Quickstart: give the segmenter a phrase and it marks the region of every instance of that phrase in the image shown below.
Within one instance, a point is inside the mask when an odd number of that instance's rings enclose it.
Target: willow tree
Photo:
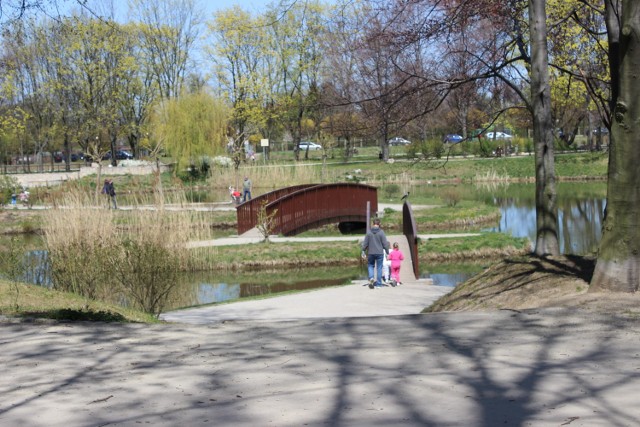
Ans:
[[[613,116],[609,161],[607,199],[603,232],[594,273],[591,283],[590,292],[606,291],[633,292],[640,290],[640,218],[638,214],[640,203],[640,151],[638,147],[640,140],[640,90],[637,77],[640,66],[640,2],[636,1],[619,2],[615,0],[606,0],[607,27],[610,45],[609,55],[611,72]]]
[[[204,91],[189,93],[163,102],[157,109],[152,118],[150,138],[158,143],[162,143],[163,147],[172,157],[175,163],[174,173],[181,171],[187,167],[200,167],[203,157],[214,155],[224,151],[226,144],[226,132],[228,117],[228,108],[223,102]]]

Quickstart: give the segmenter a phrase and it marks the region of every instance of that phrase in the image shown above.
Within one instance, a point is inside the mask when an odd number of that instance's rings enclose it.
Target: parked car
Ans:
[[[464,140],[464,139],[461,135],[455,134],[448,134],[444,136],[443,141],[444,142],[453,144],[458,143]]]
[[[299,144],[299,148],[302,152],[307,150],[311,151],[322,150],[322,146],[313,142],[305,141],[301,141]]]
[[[488,139],[509,139],[513,138],[512,135],[502,132],[487,132],[484,136]]]
[[[117,150],[116,153],[116,159],[121,160],[133,159],[133,154],[127,151],[123,150]]]
[[[411,144],[411,141],[408,140],[401,137],[394,137],[389,140],[389,145],[393,146],[402,145],[407,145]]]
[[[116,150],[116,159],[118,160],[122,160],[133,159],[133,155],[127,151],[123,150]],[[103,156],[103,160],[107,160],[111,159],[111,151],[109,151]]]

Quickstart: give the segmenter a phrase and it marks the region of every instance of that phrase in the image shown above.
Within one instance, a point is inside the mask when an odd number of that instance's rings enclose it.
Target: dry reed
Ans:
[[[154,209],[149,200],[153,195],[135,199],[133,207],[126,210],[106,209],[107,201],[98,199],[92,194],[76,189],[68,192],[55,208],[46,211],[43,216],[43,227],[55,288],[76,293],[92,299],[101,299],[112,302],[124,299],[130,304],[156,315],[160,313],[176,282],[178,272],[185,269],[188,263],[186,247],[187,240],[200,238],[206,234],[207,225],[204,214],[186,211],[173,211],[165,209]],[[184,206],[186,199],[182,193],[171,193],[164,207],[170,204]]]
[[[498,182],[507,183],[511,181],[510,175],[499,175],[494,169],[490,169],[492,170],[487,171],[483,174],[475,174],[474,182],[478,183],[483,182],[489,182],[494,183]]]
[[[225,188],[229,186],[240,188],[244,177],[250,177],[254,186],[262,188],[273,189],[280,188],[287,185],[292,185],[316,183],[329,183],[341,180],[334,172],[325,170],[319,165],[295,165],[279,165],[260,167],[244,166],[237,170],[230,168],[212,168],[208,182],[210,186]]]

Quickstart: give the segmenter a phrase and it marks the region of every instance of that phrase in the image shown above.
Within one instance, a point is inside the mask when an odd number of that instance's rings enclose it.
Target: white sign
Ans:
[[[267,139],[261,139],[261,144],[260,142],[261,147],[268,147],[269,145],[269,140]]]

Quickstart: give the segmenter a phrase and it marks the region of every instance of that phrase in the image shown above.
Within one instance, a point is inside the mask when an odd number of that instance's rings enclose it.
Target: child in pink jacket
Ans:
[[[395,280],[400,285],[400,273],[401,263],[404,258],[403,253],[399,250],[399,246],[397,242],[393,242],[393,249],[389,253],[388,258],[391,262],[391,278]]]

